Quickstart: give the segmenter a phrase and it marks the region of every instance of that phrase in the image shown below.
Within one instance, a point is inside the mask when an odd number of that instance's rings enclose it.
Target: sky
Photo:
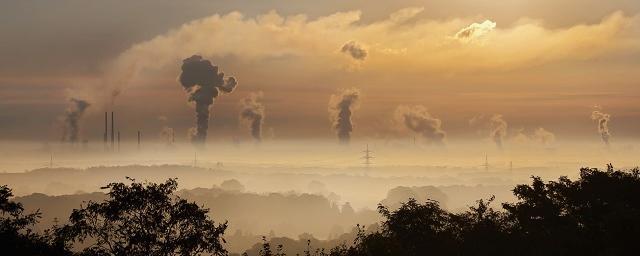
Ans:
[[[74,122],[82,140],[102,141],[104,111],[116,111],[116,127],[122,131],[124,139],[134,139],[137,129],[160,141],[163,128],[173,128],[177,140],[187,140],[189,129],[195,122],[195,107],[178,80],[183,60],[195,54],[209,60],[228,76],[236,77],[238,84],[234,92],[217,97],[211,108],[208,140],[251,139],[250,127],[240,114],[246,106],[246,98],[258,95],[263,116],[262,135],[263,139],[336,139],[336,98],[357,90],[357,99],[349,106],[353,139],[418,137],[430,144],[497,138],[504,141],[542,143],[567,140],[601,141],[622,142],[640,137],[640,75],[640,2],[632,0],[571,0],[561,1],[537,0],[491,1],[487,0],[311,1],[278,0],[256,1],[157,1],[3,0],[0,14],[0,140],[59,141]],[[71,98],[86,101],[89,105],[81,115],[76,115]],[[594,111],[605,114],[594,117]]]

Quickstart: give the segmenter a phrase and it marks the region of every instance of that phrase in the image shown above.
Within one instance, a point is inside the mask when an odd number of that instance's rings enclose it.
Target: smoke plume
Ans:
[[[442,124],[441,120],[432,116],[424,106],[417,105],[415,106],[399,106],[395,112],[395,117],[398,122],[410,130],[419,134],[429,142],[439,144],[444,144],[446,136],[446,132],[441,128]]]
[[[591,119],[597,122],[598,126],[598,131],[604,143],[608,146],[609,144],[609,140],[611,136],[608,125],[610,119],[610,115],[597,110],[594,110],[591,115]]]
[[[490,139],[495,142],[495,144],[500,148],[504,147],[503,146],[503,142],[507,134],[507,127],[508,127],[507,123],[500,114],[494,114],[489,121],[489,129],[490,133],[489,134]]]
[[[335,94],[331,95],[329,103],[329,113],[333,128],[336,132],[339,140],[342,143],[349,143],[353,126],[352,118],[353,112],[358,107],[358,103],[360,96],[360,90],[355,88],[351,88],[349,89],[342,90]]]
[[[539,127],[530,134],[526,133],[524,129],[520,129],[516,131],[511,141],[521,144],[538,144],[548,146],[555,142],[555,134],[541,127]]]
[[[64,119],[63,136],[62,141],[68,141],[74,143],[78,141],[80,129],[80,121],[85,111],[90,105],[87,101],[75,98],[71,98],[70,101],[71,105],[67,109],[65,113]]]
[[[350,41],[348,42],[342,46],[341,51],[342,52],[349,55],[353,58],[357,60],[364,61],[367,56],[367,52],[365,48],[356,42],[354,41]]]
[[[262,141],[262,127],[264,116],[264,112],[265,108],[261,101],[262,97],[262,92],[257,93],[252,93],[245,98],[241,100],[241,104],[242,108],[240,114],[240,118],[244,120],[248,121],[249,127],[253,138],[258,141]]]
[[[209,116],[209,108],[213,103],[215,98],[222,93],[230,93],[235,89],[237,82],[234,77],[224,77],[224,73],[218,71],[218,67],[211,64],[210,60],[204,60],[201,56],[193,55],[193,56],[183,60],[182,71],[179,80],[182,85],[189,95],[188,101],[193,101],[196,105],[196,126],[191,130],[192,134],[191,141],[198,144],[204,144],[207,135]]]
[[[164,126],[161,130],[159,135],[160,135],[161,140],[166,144],[169,145],[173,145],[175,136],[175,132],[173,128],[166,126]]]

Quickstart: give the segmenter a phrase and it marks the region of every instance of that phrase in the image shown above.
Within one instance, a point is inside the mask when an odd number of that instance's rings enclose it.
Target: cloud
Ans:
[[[446,133],[442,128],[442,120],[432,116],[425,107],[420,105],[410,106],[401,105],[397,107],[394,115],[396,122],[405,128],[420,135],[430,143],[441,144],[445,144]]]
[[[469,42],[479,38],[485,35],[490,32],[496,28],[496,22],[491,21],[486,19],[483,23],[473,23],[457,32],[454,37],[464,42]]]
[[[152,72],[174,66],[184,57],[197,53],[205,58],[216,59],[231,57],[245,73],[267,72],[251,70],[250,65],[259,66],[274,77],[290,76],[292,69],[307,76],[319,76],[350,63],[334,52],[342,48],[353,58],[359,60],[366,58],[368,64],[358,70],[372,74],[371,79],[392,74],[457,73],[484,71],[489,72],[499,72],[530,67],[551,62],[588,60],[599,56],[640,50],[640,37],[632,28],[640,26],[640,18],[626,16],[620,12],[613,13],[598,23],[554,29],[545,28],[539,21],[523,20],[510,27],[495,28],[494,22],[474,23],[468,19],[432,20],[419,18],[422,8],[401,9],[385,19],[367,23],[361,22],[361,13],[357,11],[340,12],[311,19],[305,15],[282,16],[273,11],[256,17],[247,17],[239,12],[232,12],[224,15],[218,14],[192,21],[149,40],[133,45],[110,63],[99,87],[112,99],[133,81]],[[452,41],[452,35],[461,40],[470,40],[481,37],[483,44],[460,44]],[[272,60],[286,58],[288,62],[272,66]],[[364,50],[363,45],[367,45],[368,49]]]
[[[361,45],[354,41],[350,41],[348,42],[342,46],[341,51],[342,52],[352,57],[353,59],[363,61],[367,56],[367,50]]]

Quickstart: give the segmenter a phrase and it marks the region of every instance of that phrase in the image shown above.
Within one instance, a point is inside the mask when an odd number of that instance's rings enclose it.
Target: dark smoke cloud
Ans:
[[[209,116],[209,108],[213,103],[215,98],[222,93],[230,93],[235,89],[237,82],[234,77],[224,77],[224,73],[218,71],[218,67],[211,64],[210,60],[205,60],[200,56],[194,55],[184,60],[183,59],[182,72],[179,78],[180,83],[189,94],[189,101],[195,102],[196,106],[196,118],[197,116],[196,126],[192,131],[191,141],[195,143],[204,144],[207,135]]]
[[[244,120],[248,121],[249,127],[253,138],[258,141],[262,141],[262,127],[264,116],[264,112],[265,108],[261,101],[263,95],[261,91],[258,93],[252,93],[245,98],[241,100],[241,104],[242,108],[240,114],[240,118]]]
[[[592,120],[596,121],[598,125],[598,131],[604,143],[608,146],[609,144],[609,140],[611,136],[608,125],[610,119],[610,115],[597,110],[594,110],[591,116]]]
[[[357,106],[360,96],[360,90],[355,88],[342,90],[337,94],[332,94],[329,103],[329,113],[333,128],[336,132],[341,143],[349,143],[353,128],[352,115]]]
[[[68,141],[74,143],[78,141],[80,129],[80,121],[85,111],[90,105],[87,101],[75,98],[71,98],[70,101],[71,105],[67,109],[65,113],[64,119],[63,136],[62,141]]]
[[[410,130],[423,136],[428,142],[438,144],[445,144],[446,132],[442,128],[442,124],[441,120],[432,116],[424,106],[417,105],[415,106],[399,106],[395,112],[395,118],[399,123]]]
[[[353,58],[357,60],[364,61],[367,56],[367,50],[362,46],[356,42],[354,41],[350,41],[348,42],[342,46],[341,51],[341,52],[345,53],[349,55]]]

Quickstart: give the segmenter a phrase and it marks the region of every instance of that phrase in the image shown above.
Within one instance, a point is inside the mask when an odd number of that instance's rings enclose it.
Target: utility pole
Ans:
[[[366,144],[366,150],[362,151],[364,154],[364,156],[360,158],[364,159],[365,162],[364,163],[366,170],[368,171],[372,163],[371,160],[372,159],[375,157],[372,155],[373,151],[369,150],[368,144]]]

